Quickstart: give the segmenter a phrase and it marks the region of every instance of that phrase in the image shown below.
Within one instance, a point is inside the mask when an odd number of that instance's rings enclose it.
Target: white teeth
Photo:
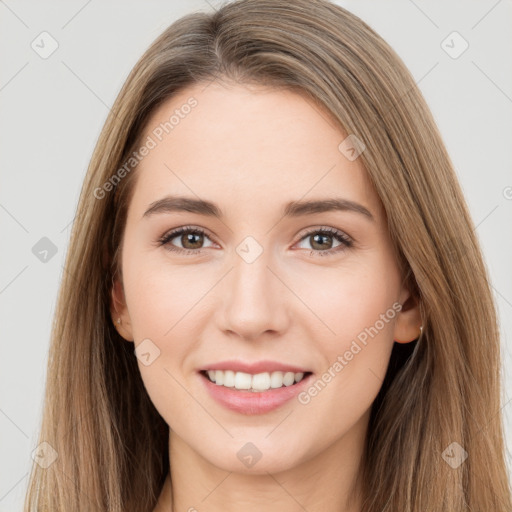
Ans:
[[[293,372],[286,372],[283,378],[283,383],[285,386],[289,386],[293,384],[294,384],[295,377]]]
[[[258,390],[266,390],[270,388],[270,384],[271,378],[269,374],[270,373],[259,373],[261,374],[257,374],[252,377],[252,388]]]
[[[228,371],[224,371],[224,378],[223,385],[227,387],[234,387],[235,385],[235,372],[234,372],[230,370],[226,370]]]
[[[278,371],[270,373],[266,372],[253,375],[245,372],[234,372],[230,370],[223,371],[221,370],[208,370],[207,374],[210,380],[216,384],[241,390],[249,390],[257,392],[265,391],[272,388],[279,388],[285,386],[290,386],[301,381],[304,376],[304,372],[284,372]]]
[[[279,388],[283,386],[283,373],[281,372],[274,372],[271,374],[270,381],[270,387],[273,388]]]
[[[252,378],[250,374],[239,372],[238,371],[235,375],[235,386],[233,386],[237,389],[249,389],[251,388],[251,384]],[[219,374],[219,370],[217,370],[217,375]],[[218,383],[218,381],[215,382]]]

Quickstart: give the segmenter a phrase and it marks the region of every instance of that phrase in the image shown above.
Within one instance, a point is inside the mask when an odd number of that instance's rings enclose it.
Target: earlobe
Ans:
[[[122,283],[117,279],[113,279],[113,283],[111,291],[111,313],[113,324],[120,335],[127,341],[133,341],[131,321],[126,304],[124,294]]]
[[[415,335],[412,339],[404,340],[395,339],[393,340],[397,343],[404,344],[409,343],[417,339],[421,336],[423,328],[422,324],[419,328],[419,331],[416,336]]]

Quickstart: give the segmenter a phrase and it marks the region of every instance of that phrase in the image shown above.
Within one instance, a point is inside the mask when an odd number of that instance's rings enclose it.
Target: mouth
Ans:
[[[309,371],[303,372],[280,371],[264,372],[253,374],[244,372],[228,370],[202,370],[199,372],[204,379],[217,386],[229,389],[243,393],[264,393],[285,388],[293,387],[306,380],[313,374]]]
[[[311,385],[313,378],[313,372],[306,367],[292,364],[282,361],[266,359],[251,362],[238,359],[227,360],[207,363],[196,370],[207,395],[221,406],[235,412],[246,415],[265,414],[291,403],[293,399]]]

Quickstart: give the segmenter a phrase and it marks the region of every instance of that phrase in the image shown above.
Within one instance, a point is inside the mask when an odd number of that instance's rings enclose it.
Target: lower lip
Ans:
[[[213,383],[204,374],[200,373],[200,376],[205,385],[207,390],[216,401],[227,408],[242,414],[249,415],[262,414],[276,409],[292,399],[296,396],[308,385],[313,374],[304,377],[301,381],[290,386],[285,386],[261,392],[255,392],[244,390],[238,390]]]

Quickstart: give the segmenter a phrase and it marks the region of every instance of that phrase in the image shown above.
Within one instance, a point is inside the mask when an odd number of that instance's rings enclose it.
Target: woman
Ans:
[[[500,413],[499,335],[489,282],[470,215],[441,137],[414,80],[393,50],[365,23],[342,8],[324,0],[306,1],[243,0],[226,4],[214,14],[191,14],[172,24],[138,61],[116,100],[93,155],[78,206],[54,325],[41,436],[42,460],[33,469],[25,510],[121,511],[206,510],[313,510],[345,512],[511,510]]]

